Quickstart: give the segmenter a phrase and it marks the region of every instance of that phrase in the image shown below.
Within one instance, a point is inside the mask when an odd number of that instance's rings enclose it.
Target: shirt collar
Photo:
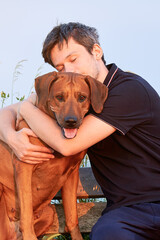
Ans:
[[[106,65],[106,66],[109,71],[104,81],[104,84],[108,87],[110,83],[113,79],[115,75],[118,70],[118,66],[117,68],[116,64],[112,63],[113,64]]]

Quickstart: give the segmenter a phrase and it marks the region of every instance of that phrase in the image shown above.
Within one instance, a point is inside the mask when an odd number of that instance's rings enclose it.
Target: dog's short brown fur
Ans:
[[[49,161],[40,164],[32,165],[24,163],[16,159],[16,157],[12,152],[8,145],[1,141],[0,144],[0,235],[1,240],[37,240],[37,237],[45,233],[53,221],[53,212],[49,205],[50,201],[61,188],[66,221],[66,230],[70,232],[72,239],[78,240],[82,239],[78,226],[78,219],[76,209],[76,197],[78,178],[79,166],[86,152],[85,151],[70,157],[65,157],[55,151],[55,158]],[[64,135],[71,137],[76,134],[74,129],[78,128],[82,122],[84,116],[88,110],[91,103],[95,112],[101,112],[103,108],[103,104],[107,96],[107,89],[104,85],[88,76],[84,76],[79,74],[67,73],[59,73],[53,72],[37,78],[35,81],[35,87],[38,97],[38,102],[37,107],[52,117],[56,119],[58,123],[64,130]],[[42,141],[36,138],[30,137],[30,141],[34,144],[45,145]],[[20,129],[24,127],[28,127],[24,120],[20,124]]]

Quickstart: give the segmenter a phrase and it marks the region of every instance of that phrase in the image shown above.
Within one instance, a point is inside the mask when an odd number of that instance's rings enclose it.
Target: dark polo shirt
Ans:
[[[125,72],[118,68],[115,64],[107,65],[109,72],[104,82],[109,88],[109,94],[104,106],[102,113],[98,114],[91,111],[95,116],[116,128],[116,132],[107,138],[99,142],[88,149],[88,153],[94,174],[102,189],[108,201],[108,206],[106,211],[122,206],[145,202],[151,202],[160,201],[160,99],[157,93],[149,84],[149,83],[139,76],[129,72]]]

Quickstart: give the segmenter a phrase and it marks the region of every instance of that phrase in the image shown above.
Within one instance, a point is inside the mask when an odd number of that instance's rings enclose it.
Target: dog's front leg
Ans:
[[[79,168],[80,164],[78,164],[67,180],[63,186],[62,191],[61,189],[63,204],[64,209],[66,224],[66,230],[68,230],[70,232],[72,240],[81,240],[83,239],[81,234],[80,231],[78,224],[77,205],[77,189],[79,177]]]
[[[34,166],[35,165],[32,165],[21,162],[15,158],[13,162],[14,163],[15,175],[15,179],[18,195],[20,210],[20,231],[22,232],[23,240],[37,240],[37,238],[34,231],[34,227],[33,222],[34,222],[33,215],[32,196],[32,185],[31,187],[32,181],[32,173]]]

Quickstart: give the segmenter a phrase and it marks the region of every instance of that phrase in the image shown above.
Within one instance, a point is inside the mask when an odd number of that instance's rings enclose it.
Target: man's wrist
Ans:
[[[27,100],[24,100],[20,105],[18,111],[19,114],[24,118],[26,110],[33,105],[32,103]]]
[[[6,133],[4,137],[4,142],[7,144],[13,149],[13,145],[14,139],[16,137],[14,137],[16,133],[16,130],[11,128],[10,129],[9,128],[7,132],[6,130]]]

